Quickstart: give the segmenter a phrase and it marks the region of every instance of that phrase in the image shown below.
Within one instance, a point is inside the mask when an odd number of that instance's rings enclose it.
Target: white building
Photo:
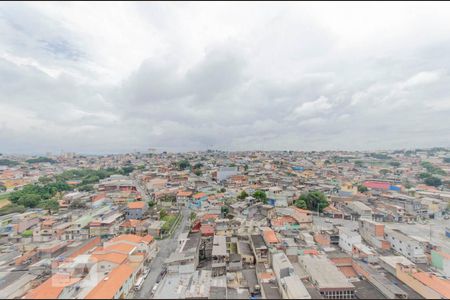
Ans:
[[[386,240],[390,242],[392,249],[400,253],[415,263],[426,263],[427,259],[424,252],[425,251],[425,247],[423,243],[419,241],[412,237],[405,234],[399,230],[395,229],[390,229],[386,228],[384,236]]]
[[[361,237],[358,232],[352,231],[348,228],[343,227],[339,227],[339,247],[343,250],[348,253],[351,253],[353,244],[360,243],[361,243]]]
[[[221,167],[217,172],[217,181],[220,182],[226,180],[230,177],[238,174],[238,168],[236,167]]]
[[[348,203],[347,207],[353,212],[358,214],[360,217],[360,218],[372,220],[372,209],[363,203],[359,201],[353,201],[349,203]]]
[[[272,263],[274,272],[276,276],[280,292],[284,300],[285,299],[312,299],[302,282],[299,276],[295,272],[293,267],[285,253],[281,252],[272,255]]]

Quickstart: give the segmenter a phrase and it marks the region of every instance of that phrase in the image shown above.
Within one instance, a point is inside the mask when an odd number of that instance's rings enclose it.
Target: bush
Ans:
[[[432,186],[437,187],[441,185],[442,185],[442,183],[441,179],[440,179],[436,177],[429,177],[425,179],[424,183],[429,186]]]
[[[33,231],[31,230],[24,230],[26,231],[22,232],[21,236],[25,238],[32,237],[33,235]]]
[[[363,193],[368,191],[368,188],[366,186],[362,185],[358,185],[358,192]]]
[[[22,213],[26,211],[26,209],[24,206],[20,205],[12,204],[10,204],[5,206],[0,209],[0,216],[1,216],[13,213]]]
[[[324,208],[326,208],[329,204],[327,200],[325,195],[321,192],[317,191],[313,191],[305,194],[302,194],[299,198],[297,202],[298,203],[304,202],[305,203],[308,210],[315,211],[319,210],[319,212],[322,212]]]

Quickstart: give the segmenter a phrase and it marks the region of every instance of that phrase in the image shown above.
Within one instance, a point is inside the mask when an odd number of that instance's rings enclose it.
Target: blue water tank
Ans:
[[[389,190],[398,191],[402,190],[401,189],[400,187],[391,185],[389,186]]]

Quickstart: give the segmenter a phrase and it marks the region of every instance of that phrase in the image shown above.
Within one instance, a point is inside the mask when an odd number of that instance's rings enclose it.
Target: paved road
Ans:
[[[166,259],[170,256],[170,254],[176,250],[179,236],[184,230],[188,222],[190,212],[188,208],[183,208],[182,213],[183,217],[174,233],[171,238],[166,239],[158,241],[159,251],[157,255],[153,260],[150,265],[150,272],[145,280],[143,285],[140,291],[133,296],[133,298],[150,298],[150,294],[153,287],[156,283],[157,278],[163,268],[163,264]]]

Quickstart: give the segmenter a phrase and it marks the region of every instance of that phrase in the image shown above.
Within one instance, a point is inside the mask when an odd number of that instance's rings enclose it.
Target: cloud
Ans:
[[[17,3],[0,7],[0,152],[42,152],[63,150],[90,153],[124,152],[155,147],[172,151],[197,150],[215,148],[228,150],[271,149],[301,150],[399,148],[449,145],[448,90],[450,61],[442,49],[450,49],[450,30],[445,25],[450,14],[449,5],[437,4],[426,8],[412,7],[418,18],[411,18],[401,5],[390,6],[388,16],[380,21],[386,9],[381,3],[367,8],[356,4],[351,17],[343,8],[311,4],[257,5],[248,2],[238,9],[229,4],[116,3],[106,8],[96,3]]]
[[[439,71],[429,72],[430,71],[425,71],[417,74],[410,78],[404,83],[403,87],[407,87],[407,88],[419,86],[429,84],[435,82],[439,80],[441,76]]]

